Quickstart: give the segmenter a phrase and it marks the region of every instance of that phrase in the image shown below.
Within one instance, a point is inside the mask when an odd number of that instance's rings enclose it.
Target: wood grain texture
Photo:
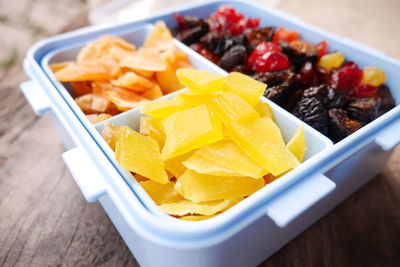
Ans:
[[[36,118],[17,87],[19,83],[27,79],[20,64],[0,74],[0,139],[0,266],[138,266],[135,260],[103,210],[98,203],[87,204],[66,168],[60,156],[64,150],[52,126],[49,115]],[[397,147],[382,174],[377,177],[339,206],[259,266],[400,266],[400,147]],[[400,2],[396,0],[380,1],[376,0],[360,1],[327,1],[307,0],[302,1],[288,0],[281,2],[280,8],[300,17],[306,21],[340,35],[347,36],[382,50],[392,56],[400,59],[400,38],[398,13]],[[53,34],[57,31],[74,29],[86,23],[82,11],[77,7],[68,20],[74,23],[57,22],[61,26],[43,34]],[[21,23],[10,24],[18,30]],[[31,6],[25,9],[39,10]],[[28,43],[20,49],[29,47]]]

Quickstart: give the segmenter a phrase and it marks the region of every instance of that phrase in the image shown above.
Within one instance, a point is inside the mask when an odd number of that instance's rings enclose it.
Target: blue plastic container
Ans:
[[[327,138],[310,127],[304,126],[308,148],[305,162],[295,169],[249,197],[220,215],[205,221],[190,222],[179,220],[164,214],[131,176],[116,164],[113,153],[99,134],[103,124],[92,126],[78,107],[66,88],[54,79],[49,63],[73,59],[82,46],[104,34],[119,35],[137,45],[141,45],[156,20],[163,20],[170,26],[176,25],[173,17],[167,13],[141,21],[105,27],[91,27],[56,36],[43,41],[32,47],[25,59],[25,68],[32,81],[21,84],[22,91],[38,115],[50,112],[68,151],[63,154],[64,160],[88,202],[99,201],[113,222],[135,257],[142,266],[256,266],[342,201],[381,171],[394,147],[400,142],[400,107],[398,106],[335,145]],[[176,12],[204,17],[216,10],[222,4],[229,4],[249,17],[261,17],[261,25],[276,25],[299,31],[304,39],[313,43],[326,39],[331,47],[344,53],[348,59],[357,62],[361,67],[372,65],[383,69],[387,73],[389,87],[398,105],[400,101],[400,62],[387,57],[382,53],[349,40],[337,37],[318,29],[280,11],[238,1],[219,1],[181,9]],[[278,106],[264,98],[271,106],[286,141],[302,122]],[[177,41],[177,46],[188,55],[196,67],[223,74],[227,73]],[[113,117],[108,121],[137,128],[141,111],[135,109]]]

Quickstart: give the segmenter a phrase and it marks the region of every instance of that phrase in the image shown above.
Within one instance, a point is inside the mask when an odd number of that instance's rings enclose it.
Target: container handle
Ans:
[[[336,184],[323,174],[317,174],[302,181],[290,188],[285,192],[272,200],[268,205],[266,212],[269,217],[274,221],[276,225],[283,228],[308,209],[331,192],[336,188]]]
[[[44,92],[39,84],[38,84],[34,81],[30,80],[32,81],[27,81],[20,84],[20,88],[25,97],[34,111],[36,115],[41,116],[52,108],[51,107],[50,101],[48,97]]]
[[[381,147],[384,151],[390,151],[394,149],[394,147],[400,143],[400,118],[393,123],[388,126],[379,133],[375,138],[375,143]]]
[[[102,175],[98,169],[94,164],[87,154],[81,147],[76,147],[72,149],[63,153],[62,157],[64,161],[71,173],[85,198],[89,202],[95,202],[102,196],[107,193],[107,188]]]

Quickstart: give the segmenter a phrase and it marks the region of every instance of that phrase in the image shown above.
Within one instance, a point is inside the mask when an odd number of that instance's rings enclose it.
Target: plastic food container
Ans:
[[[253,266],[263,261],[380,172],[384,166],[392,150],[400,141],[400,63],[379,52],[349,40],[331,35],[279,11],[237,1],[219,1],[180,9],[176,12],[204,17],[214,11],[222,4],[229,4],[247,16],[261,18],[261,24],[281,26],[300,32],[304,39],[313,43],[326,39],[331,47],[344,53],[347,58],[356,62],[361,66],[373,65],[383,69],[388,77],[388,84],[397,103],[396,107],[350,136],[335,145],[326,137],[310,127],[304,126],[308,148],[305,162],[295,169],[216,217],[203,221],[192,222],[179,220],[164,214],[130,175],[118,166],[110,149],[100,135],[103,124],[91,125],[68,92],[69,88],[56,81],[49,67],[50,63],[74,58],[83,45],[103,34],[119,35],[136,45],[141,44],[155,21],[164,20],[170,27],[176,24],[170,13],[135,22],[107,27],[91,27],[49,38],[32,47],[25,59],[25,69],[32,80],[21,84],[21,88],[36,114],[41,115],[46,112],[50,112],[68,151],[62,156],[87,201],[92,202],[99,201],[114,224],[137,260],[143,266]],[[264,99],[270,104],[286,141],[302,122],[280,107]],[[177,46],[189,56],[195,67],[223,74],[227,73],[177,41]],[[119,125],[127,125],[137,129],[141,111],[135,109],[118,115],[108,120]]]

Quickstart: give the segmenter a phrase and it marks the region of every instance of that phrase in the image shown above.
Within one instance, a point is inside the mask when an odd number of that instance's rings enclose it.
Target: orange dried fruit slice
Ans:
[[[75,63],[74,61],[67,61],[63,62],[59,62],[50,64],[50,69],[54,72],[56,72],[72,64],[76,64]]]
[[[116,86],[125,88],[129,89],[138,93],[142,93],[152,88],[155,84],[151,81],[150,80],[139,75],[134,72],[126,72],[115,80],[112,80],[111,83]]]
[[[158,83],[162,90],[164,94],[168,94],[183,88],[184,87],[179,81],[176,75],[177,67],[176,67],[170,63],[167,63],[167,67],[165,71],[156,72],[156,78],[158,82]]]
[[[112,118],[112,116],[111,114],[102,113],[98,114],[91,114],[85,115],[92,124],[96,124],[106,120]]]
[[[157,50],[148,48],[146,49],[142,48],[132,56],[128,57],[124,59],[120,62],[120,66],[137,70],[154,71],[165,71],[167,68],[166,60],[162,56]]]
[[[217,212],[216,214],[210,215],[188,215],[179,217],[179,219],[189,221],[196,221],[205,220],[216,216],[217,215],[219,214]]]
[[[72,92],[74,97],[78,97],[87,94],[92,93],[92,85],[90,82],[86,81],[81,81],[83,82],[71,82],[70,85],[72,89]]]
[[[115,104],[116,107],[121,111],[126,111],[131,109],[136,108],[141,106],[149,101],[140,95],[130,90],[117,87],[114,87],[113,90],[108,90],[104,92],[105,97],[110,101]]]
[[[111,110],[112,108],[112,103],[105,98],[104,97],[92,94],[88,94],[75,98],[76,103],[84,113],[88,114],[99,113],[108,113],[107,111]]]
[[[163,93],[159,85],[158,84],[154,84],[152,88],[143,93],[142,92],[142,96],[148,99],[153,100],[159,98],[163,96]]]
[[[154,29],[150,32],[146,39],[143,47],[155,49],[159,51],[164,51],[170,49],[174,47],[173,38],[173,37],[171,33],[163,21],[157,21],[154,25]]]

